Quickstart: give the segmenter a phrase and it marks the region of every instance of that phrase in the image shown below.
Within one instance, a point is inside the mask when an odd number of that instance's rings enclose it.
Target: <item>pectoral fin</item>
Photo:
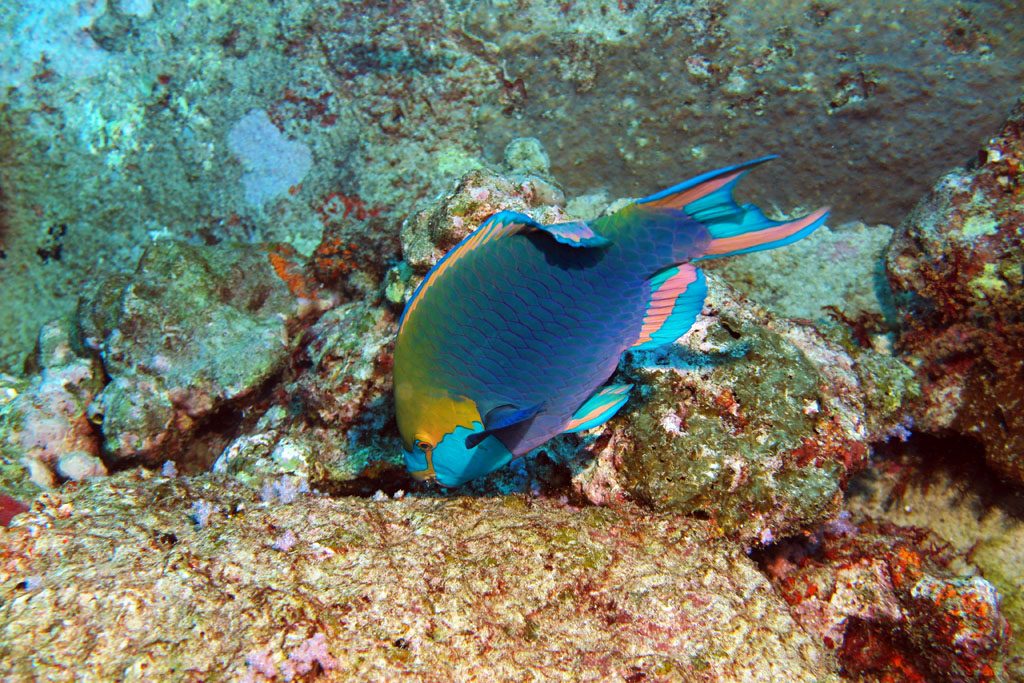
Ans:
[[[466,448],[473,448],[489,436],[501,430],[509,428],[531,419],[540,411],[542,403],[522,409],[512,405],[503,405],[490,410],[484,418],[484,430],[470,435],[466,439]]]

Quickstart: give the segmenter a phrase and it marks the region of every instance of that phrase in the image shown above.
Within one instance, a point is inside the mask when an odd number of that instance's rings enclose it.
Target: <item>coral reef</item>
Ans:
[[[188,453],[201,466],[208,466],[222,446],[215,434],[239,418],[231,412],[281,370],[293,347],[301,315],[318,308],[283,252],[275,245],[224,244],[213,247],[198,247],[162,240],[147,249],[133,275],[98,281],[80,307],[78,319],[84,345],[99,355],[109,380],[87,410],[102,431],[105,454],[114,461],[156,463]],[[197,447],[184,449],[204,425],[211,442],[205,463]]]
[[[944,440],[926,437],[916,437],[897,453],[890,453],[852,483],[847,503],[855,520],[872,518],[894,524],[927,529],[951,547],[952,551],[969,559],[998,590],[1001,597],[1001,609],[1013,631],[1006,666],[1008,680],[1024,680],[1024,589],[1020,569],[1024,564],[1024,494],[985,469],[980,447],[966,439]],[[965,573],[965,568],[959,567],[957,573]]]
[[[573,456],[574,486],[592,502],[603,503],[631,496],[656,508],[706,515],[747,542],[769,542],[836,514],[847,477],[866,466],[871,443],[888,438],[903,418],[901,403],[916,391],[910,370],[891,357],[858,347],[834,329],[832,338],[811,327],[778,318],[738,296],[712,275],[705,315],[679,344],[663,354],[633,353],[622,369],[639,387],[637,400],[609,423],[609,427]]]
[[[916,3],[510,0],[228,3],[223,0],[24,0],[0,12],[0,439],[0,679],[174,680],[531,679],[738,681],[1024,681],[1024,272],[1024,100],[971,164],[955,170],[1002,121],[1024,73],[1024,30],[1017,1],[922,0]],[[784,250],[709,263],[710,298],[693,331],[668,350],[626,354],[616,378],[634,385],[630,403],[604,427],[556,439],[495,475],[450,491],[413,481],[404,470],[392,413],[392,341],[402,307],[431,266],[493,212],[511,208],[547,223],[591,217],[695,173],[775,151],[785,157],[741,188],[776,215],[831,203],[835,224]]]
[[[978,164],[946,174],[900,226],[888,255],[888,269],[904,326],[899,341],[900,351],[914,366],[925,391],[915,416],[918,428],[932,432],[952,430],[979,440],[984,445],[987,462],[1005,475],[1024,485],[1024,269],[1024,100],[1018,104],[1003,128],[980,152]]]
[[[394,257],[398,226],[417,202],[435,196],[471,169],[500,164],[510,142],[527,136],[540,140],[553,172],[569,194],[639,195],[702,170],[768,152],[783,152],[786,183],[771,177],[751,178],[750,191],[790,212],[796,203],[835,204],[838,219],[894,223],[936,176],[965,157],[995,127],[1014,96],[1006,86],[1024,74],[1024,43],[1013,0],[994,0],[976,6],[953,0],[924,0],[908,6],[779,0],[742,7],[716,0],[679,3],[468,0],[425,3],[224,2],[220,0],[74,0],[58,7],[47,0],[25,0],[0,16],[0,89],[0,166],[7,222],[1,266],[6,287],[0,306],[0,369],[18,373],[41,324],[73,310],[81,281],[131,268],[148,242],[166,236],[199,244],[241,240],[287,242],[307,256],[321,240],[322,214],[343,196],[388,220],[371,221],[373,247],[358,254],[356,263]],[[252,111],[263,112],[255,131],[276,142],[288,172],[279,177],[232,142]],[[324,248],[341,259],[357,231],[352,225],[346,238]],[[518,170],[536,174],[545,166],[540,155]]]
[[[260,503],[247,488],[207,477],[184,480],[129,473],[73,486],[46,495],[0,534],[5,557],[0,567],[0,634],[0,675],[11,679],[30,676],[153,679],[167,678],[278,680],[289,670],[317,672],[319,680],[377,679],[501,679],[522,675],[554,678],[737,681],[769,678],[802,681],[835,680],[834,663],[797,625],[752,561],[702,522],[626,509],[574,508],[549,500],[522,497],[374,500],[307,496],[285,505]],[[189,513],[196,501],[216,501],[217,507],[200,527]]]
[[[761,561],[801,626],[837,653],[845,675],[852,677],[877,677],[882,680],[931,681],[993,681],[1001,679],[1002,659],[1009,637],[1009,626],[1001,613],[997,590],[981,576],[957,576],[948,568],[954,558],[941,548],[943,543],[918,529],[879,525],[864,520],[859,526],[843,521],[830,525],[810,540],[784,544],[767,552]]]

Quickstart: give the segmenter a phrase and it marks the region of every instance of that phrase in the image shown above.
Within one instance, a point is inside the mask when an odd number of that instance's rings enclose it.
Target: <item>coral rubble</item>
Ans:
[[[38,372],[26,385],[10,388],[10,398],[0,410],[0,451],[5,461],[4,472],[13,476],[2,483],[6,490],[31,498],[36,493],[25,479],[30,479],[36,486],[48,488],[56,485],[60,477],[77,480],[89,476],[106,474],[106,468],[99,458],[102,442],[87,410],[104,386],[103,370],[99,362],[81,349],[73,326],[69,320],[58,320],[45,325],[40,332],[36,360]]]
[[[331,489],[357,478],[369,467],[393,469],[400,460],[401,447],[393,428],[389,428],[393,412],[391,393],[391,345],[395,330],[395,316],[386,309],[363,302],[349,302],[327,312],[306,331],[307,344],[298,353],[257,423],[241,430],[215,462],[214,471],[228,473],[259,488],[279,476],[294,476]]]

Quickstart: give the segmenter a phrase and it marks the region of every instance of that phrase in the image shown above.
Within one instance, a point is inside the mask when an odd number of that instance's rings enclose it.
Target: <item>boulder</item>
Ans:
[[[538,676],[575,679],[760,680],[837,681],[834,663],[800,627],[752,561],[705,522],[625,508],[576,508],[556,501],[518,496],[499,498],[330,498],[309,494],[286,504],[260,502],[250,489],[223,478],[171,479],[137,471],[67,487],[44,497],[0,534],[6,557],[0,568],[0,628],[4,644],[0,676],[114,679],[288,680],[297,673],[312,673],[319,680],[504,680]]]
[[[282,369],[292,350],[298,319],[316,306],[311,292],[287,248],[258,244],[223,244],[207,248],[163,240],[148,247],[133,274],[98,283],[83,299],[77,318],[84,344],[99,355],[109,381],[89,407],[90,414],[102,431],[104,452],[112,461],[156,464],[183,453],[199,431],[215,422],[215,416],[228,423],[238,419],[230,411],[252,396]],[[189,455],[208,466],[212,458],[192,448]],[[217,452],[223,443],[209,447]]]
[[[954,432],[976,439],[984,446],[986,461],[1004,476],[1024,485],[1024,100],[1017,105],[1002,130],[981,149],[978,162],[945,175],[899,227],[888,255],[888,270],[902,322],[898,351],[914,368],[924,391],[915,412],[917,428],[934,433]]]

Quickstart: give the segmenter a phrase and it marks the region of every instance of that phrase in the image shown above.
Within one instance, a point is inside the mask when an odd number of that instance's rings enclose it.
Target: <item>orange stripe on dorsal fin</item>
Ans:
[[[465,255],[490,242],[512,235],[535,230],[547,233],[557,242],[578,248],[603,247],[610,244],[609,240],[595,232],[590,224],[584,221],[575,221],[550,225],[544,225],[524,214],[513,211],[501,211],[491,216],[440,260],[427,274],[408,302],[399,322],[399,333],[401,333],[406,321],[417,307],[422,297],[443,273],[454,266]]]
[[[645,207],[663,209],[670,209],[681,210],[687,205],[710,194],[735,181],[744,173],[737,172],[726,176],[707,181],[696,186],[645,204]]]

